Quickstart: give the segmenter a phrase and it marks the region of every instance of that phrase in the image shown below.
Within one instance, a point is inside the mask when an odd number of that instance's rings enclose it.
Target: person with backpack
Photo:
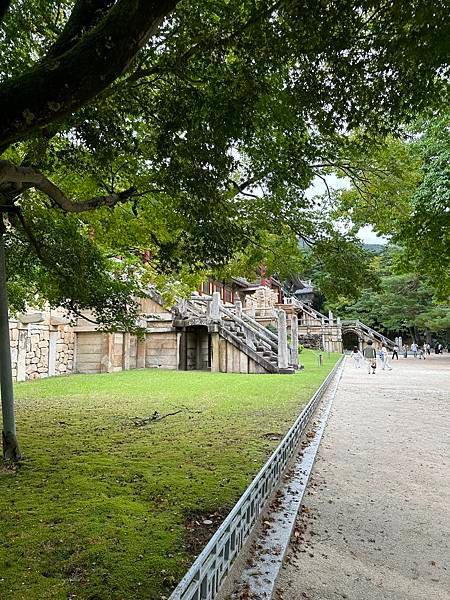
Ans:
[[[392,359],[396,358],[398,361],[399,357],[398,355],[399,349],[398,345],[395,345],[392,352]]]
[[[376,351],[371,340],[369,340],[366,347],[363,350],[363,355],[366,361],[368,369],[368,374],[375,374],[377,364],[376,359]]]

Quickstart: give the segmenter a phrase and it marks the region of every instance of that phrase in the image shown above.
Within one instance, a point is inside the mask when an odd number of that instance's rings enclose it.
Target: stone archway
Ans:
[[[352,350],[355,346],[361,349],[362,340],[356,331],[352,329],[347,329],[342,332],[342,341],[344,350]]]

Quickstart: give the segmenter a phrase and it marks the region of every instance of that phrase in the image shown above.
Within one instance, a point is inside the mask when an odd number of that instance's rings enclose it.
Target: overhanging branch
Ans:
[[[65,212],[78,213],[89,211],[101,207],[114,207],[115,205],[129,201],[137,192],[134,186],[121,192],[116,192],[103,196],[98,196],[85,201],[74,201],[68,198],[62,191],[62,190],[40,172],[31,167],[16,166],[6,161],[0,161],[0,189],[2,184],[11,185],[15,185],[20,189],[22,186],[28,188],[34,188],[45,194],[54,204]]]
[[[77,0],[70,16],[63,30],[57,40],[49,50],[46,58],[54,58],[61,55],[74,46],[85,33],[97,24],[100,19],[104,16],[114,3],[115,0]]]
[[[129,68],[136,55],[157,30],[161,22],[175,7],[179,0],[118,0],[101,20],[64,53],[54,58],[45,58],[26,73],[9,79],[0,85],[0,149],[4,149],[9,144],[20,139],[37,130],[74,112],[105,89]]]

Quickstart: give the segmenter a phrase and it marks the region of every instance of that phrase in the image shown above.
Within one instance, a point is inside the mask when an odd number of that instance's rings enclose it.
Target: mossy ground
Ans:
[[[24,463],[15,471],[0,469],[0,599],[11,600],[152,600],[167,596],[193,559],[186,539],[186,523],[189,515],[222,512],[233,505],[277,443],[277,435],[285,432],[337,360],[337,355],[325,356],[324,366],[319,367],[315,353],[305,351],[301,356],[306,369],[295,375],[244,375],[144,370],[98,375],[78,375],[17,384],[16,391],[18,431],[25,456]],[[180,408],[182,412],[139,428],[132,418],[174,412]]]

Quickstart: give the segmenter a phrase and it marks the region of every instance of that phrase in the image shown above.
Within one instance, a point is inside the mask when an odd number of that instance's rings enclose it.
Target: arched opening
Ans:
[[[354,346],[360,348],[360,339],[358,335],[355,331],[351,330],[343,331],[342,337],[344,350],[353,350]]]

